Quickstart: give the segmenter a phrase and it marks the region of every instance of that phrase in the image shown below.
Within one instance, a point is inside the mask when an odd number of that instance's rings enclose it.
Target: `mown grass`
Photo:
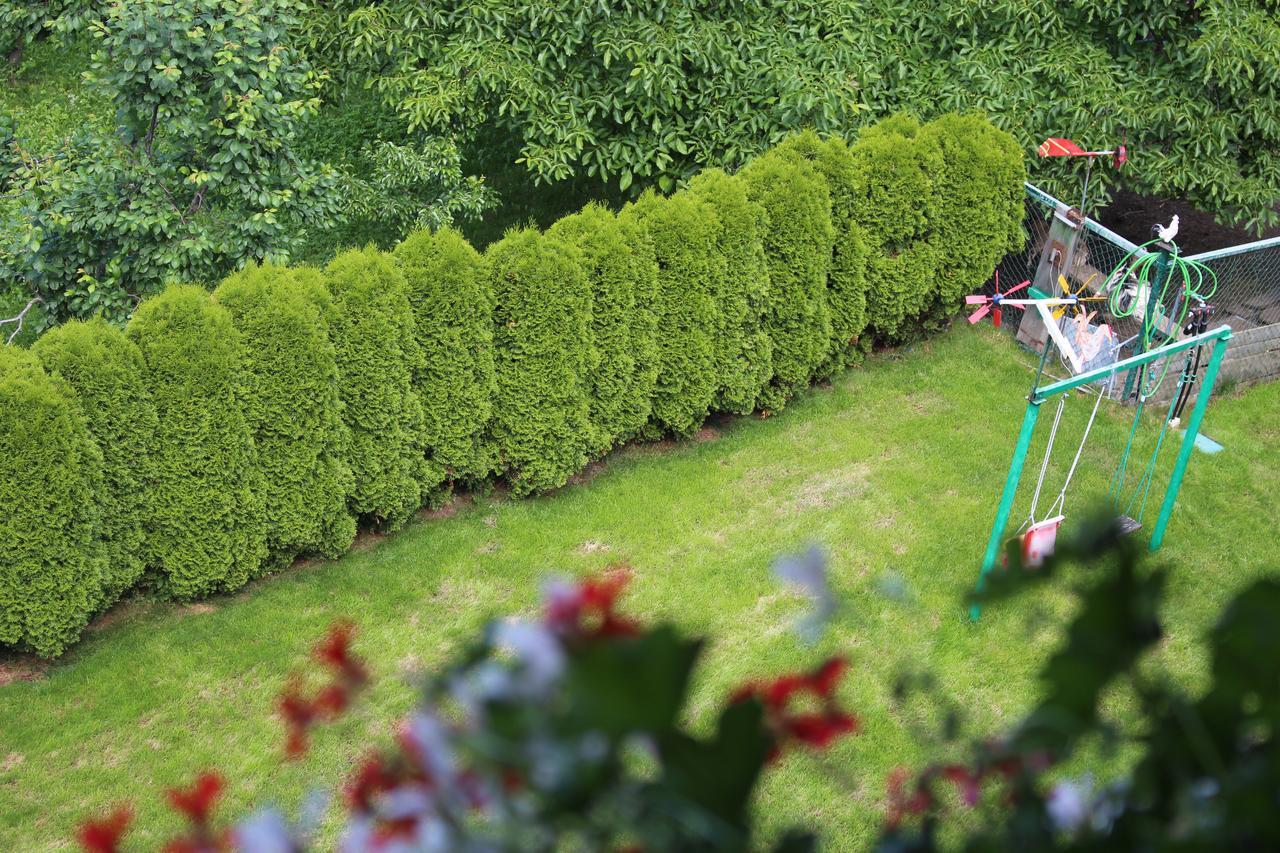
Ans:
[[[704,726],[730,687],[748,677],[799,667],[838,649],[853,659],[846,701],[864,717],[865,733],[840,744],[823,761],[795,755],[768,775],[757,811],[769,831],[793,822],[820,824],[830,849],[851,849],[875,836],[888,770],[924,761],[938,714],[929,702],[894,703],[891,687],[903,671],[933,670],[941,695],[961,708],[975,733],[1009,725],[1037,696],[1035,673],[1054,646],[1074,600],[1061,587],[988,611],[976,626],[967,621],[961,597],[970,589],[1023,404],[1029,359],[1006,338],[985,328],[964,328],[901,352],[877,355],[827,388],[812,390],[775,418],[731,420],[696,441],[633,447],[616,454],[585,483],[530,501],[485,497],[360,548],[339,561],[297,567],[237,595],[194,607],[138,602],[122,606],[72,652],[37,678],[0,689],[0,849],[66,848],[76,820],[124,798],[136,802],[141,840],[154,844],[175,828],[159,793],[205,767],[220,767],[233,781],[223,814],[233,815],[264,799],[294,805],[311,783],[337,784],[365,737],[382,737],[413,700],[408,674],[441,661],[487,617],[531,611],[541,578],[550,573],[577,574],[624,560],[636,570],[627,610],[714,638],[697,678],[690,720]],[[1161,558],[1177,565],[1165,610],[1169,635],[1156,655],[1174,676],[1193,685],[1204,671],[1197,641],[1231,593],[1271,565],[1280,489],[1280,385],[1269,385],[1215,403],[1205,429],[1228,449],[1215,457],[1196,454]],[[288,671],[303,664],[310,642],[340,615],[360,623],[359,650],[370,658],[378,682],[354,713],[320,735],[307,762],[284,765],[273,701]],[[790,628],[804,602],[772,581],[771,558],[815,541],[828,546],[843,608],[817,648],[802,645]],[[1127,412],[1108,412],[1100,419],[1068,511],[1079,519],[1092,495],[1104,492],[1127,426]],[[1086,400],[1076,399],[1063,423],[1059,463],[1083,424]],[[1118,690],[1112,708],[1122,718],[1130,705]]]

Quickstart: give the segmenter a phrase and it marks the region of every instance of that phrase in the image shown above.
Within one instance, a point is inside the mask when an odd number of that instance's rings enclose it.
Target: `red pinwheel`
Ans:
[[[976,324],[988,313],[992,314],[993,324],[996,328],[1000,327],[1002,318],[1001,303],[1004,298],[1029,286],[1030,281],[1026,280],[1005,292],[1000,291],[998,269],[995,273],[995,294],[973,294],[966,297],[966,304],[981,306],[968,317],[968,321],[972,324]]]

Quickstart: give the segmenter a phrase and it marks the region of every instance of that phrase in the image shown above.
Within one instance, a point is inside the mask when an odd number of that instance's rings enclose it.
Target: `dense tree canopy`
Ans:
[[[927,120],[949,110],[978,109],[1014,135],[1026,151],[1047,135],[1070,135],[1089,145],[1109,145],[1128,135],[1133,160],[1119,180],[1138,191],[1180,197],[1240,221],[1275,221],[1280,172],[1280,20],[1267,0],[1214,0],[1192,4],[1034,0],[944,0],[936,4],[810,0],[668,3],[398,0],[340,0],[315,7],[307,17],[305,36],[331,70],[374,83],[412,126],[443,132],[494,124],[523,142],[522,157],[535,175],[548,181],[583,172],[626,184],[658,182],[665,190],[703,164],[735,166],[799,126],[846,131],[874,117],[909,108]],[[1075,188],[1067,164],[1046,161],[1034,178]]]

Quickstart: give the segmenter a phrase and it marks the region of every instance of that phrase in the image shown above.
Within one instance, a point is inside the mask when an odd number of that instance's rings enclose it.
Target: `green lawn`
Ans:
[[[221,767],[233,781],[226,814],[266,799],[293,805],[311,782],[334,783],[354,756],[343,742],[385,732],[412,702],[408,674],[438,662],[487,617],[530,610],[545,574],[585,572],[624,559],[636,569],[629,610],[714,636],[691,709],[702,724],[732,685],[747,677],[805,665],[825,653],[843,649],[854,661],[846,698],[865,717],[864,735],[841,742],[826,766],[807,756],[793,756],[770,774],[758,810],[767,827],[820,821],[832,849],[848,849],[874,836],[886,774],[893,766],[923,761],[922,732],[937,716],[926,703],[895,706],[890,689],[899,672],[929,668],[979,731],[1007,725],[1036,698],[1034,674],[1056,642],[1073,600],[1060,588],[991,611],[975,626],[966,620],[961,597],[971,585],[1023,405],[1029,357],[989,327],[965,328],[902,352],[881,355],[767,420],[739,418],[688,442],[633,447],[616,454],[586,482],[535,500],[485,498],[360,548],[342,560],[296,568],[236,595],[191,607],[137,602],[113,612],[72,652],[37,678],[0,687],[0,849],[64,848],[78,818],[123,798],[136,800],[142,839],[153,843],[174,828],[158,792],[208,766]],[[1214,458],[1196,453],[1162,556],[1178,565],[1167,602],[1168,639],[1156,653],[1177,677],[1194,683],[1204,667],[1195,643],[1229,596],[1270,564],[1280,497],[1280,383],[1217,401],[1205,429],[1228,449]],[[378,681],[356,712],[319,736],[311,757],[300,766],[280,763],[281,730],[272,702],[287,672],[302,663],[311,642],[339,615],[355,618]],[[770,558],[815,540],[827,544],[845,607],[818,648],[802,646],[790,628],[804,603],[771,580]],[[1080,518],[1090,497],[1104,490],[1128,423],[1123,413],[1107,413],[1096,428],[1069,512]],[[1061,441],[1071,446],[1087,411],[1078,398],[1063,421]],[[1112,706],[1122,716],[1128,703],[1118,690]]]

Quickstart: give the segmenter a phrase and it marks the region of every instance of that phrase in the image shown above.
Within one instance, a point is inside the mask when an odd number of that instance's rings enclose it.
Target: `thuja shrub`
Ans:
[[[717,309],[714,346],[717,388],[713,406],[717,410],[743,414],[753,412],[759,394],[772,375],[772,342],[766,327],[770,286],[769,271],[763,241],[770,222],[764,208],[748,197],[745,181],[716,169],[708,169],[693,178],[688,190],[715,212],[717,225],[716,244],[721,259],[713,285],[713,298]]]
[[[717,242],[718,225],[714,210],[697,196],[684,191],[667,198],[650,191],[624,210],[622,216],[636,221],[651,241],[657,265],[656,287],[653,302],[656,315],[655,353],[658,367],[652,401],[653,434],[666,430],[679,435],[693,434],[705,420],[717,389],[715,338],[717,310],[713,295],[714,284],[723,273]]]
[[[293,270],[269,264],[251,266],[225,279],[213,293],[215,301],[229,311],[243,344],[241,390],[242,409],[257,450],[270,566],[286,565],[301,553],[335,557],[345,551],[355,537],[356,525],[345,504],[354,481],[347,461],[350,437],[342,416],[335,348],[330,339],[327,319],[305,284],[299,282]]]
[[[836,234],[831,222],[831,199],[824,179],[809,162],[773,150],[753,160],[742,172],[750,197],[765,209],[770,219],[764,240],[770,279],[770,310],[767,327],[773,346],[773,376],[759,398],[762,408],[778,411],[795,392],[807,386],[828,354],[833,327],[827,300],[827,279]]]
[[[641,315],[637,299],[638,268],[633,244],[619,218],[602,205],[592,203],[579,213],[560,218],[547,232],[579,248],[591,291],[591,344],[587,357],[590,433],[588,451],[593,455],[601,455],[643,428],[651,412],[652,381],[645,381],[647,373],[637,368],[639,358],[653,358],[652,330]]]
[[[107,608],[140,579],[147,564],[151,511],[148,503],[153,475],[152,443],[160,425],[145,379],[145,368],[140,350],[122,332],[99,317],[88,321],[70,321],[47,332],[37,340],[32,350],[49,373],[63,379],[74,390],[90,433],[103,457],[103,480],[97,496],[101,511],[101,536],[105,560],[97,608]]]
[[[488,475],[494,467],[493,448],[484,431],[491,416],[495,385],[493,356],[492,297],[482,257],[461,234],[449,227],[433,233],[425,230],[412,234],[394,250],[394,257],[406,281],[406,294],[414,312],[416,339],[421,352],[421,367],[413,380],[422,405],[427,458],[446,480],[476,481]]]
[[[862,337],[867,321],[866,267],[867,247],[862,227],[855,216],[854,205],[859,175],[854,158],[845,140],[837,136],[822,139],[812,129],[788,138],[776,148],[781,154],[809,161],[825,182],[830,195],[832,223],[835,233],[827,279],[827,298],[831,321],[831,340],[827,361],[818,371],[825,376],[857,363],[867,346]]]
[[[653,408],[653,396],[660,366],[658,347],[658,319],[659,270],[653,241],[645,224],[634,216],[620,215],[615,219],[630,250],[630,271],[635,305],[631,320],[634,361],[633,387],[647,390],[642,405],[646,412],[646,420],[638,422],[630,434],[621,436],[619,440],[624,441],[642,435],[648,430]]]
[[[531,228],[513,229],[486,250],[486,257],[494,300],[493,324],[496,389],[494,400],[492,430],[502,468],[516,495],[560,487],[585,464],[590,437],[588,378],[591,310],[590,289],[581,253],[569,243]]]
[[[152,517],[150,558],[158,570],[161,589],[178,599],[191,599],[214,592],[235,590],[258,573],[267,555],[262,476],[251,432],[244,417],[240,337],[227,310],[213,301],[207,291],[197,286],[173,286],[143,302],[127,326],[127,335],[139,348],[145,367],[143,377],[156,408],[158,425],[150,444],[154,468],[149,505]]]
[[[927,123],[920,133],[941,152],[943,167],[934,180],[936,194],[946,202],[933,226],[941,252],[937,276],[936,311],[943,316],[954,314],[964,295],[983,285],[996,265],[1006,253],[1022,248],[1026,168],[1021,149],[1014,138],[979,115],[950,113]]]
[[[885,341],[899,340],[916,331],[912,322],[929,306],[937,291],[936,279],[941,255],[935,236],[936,223],[947,206],[946,200],[936,196],[936,182],[945,165],[936,141],[921,135],[919,122],[909,116],[895,116],[864,129],[851,149],[857,171],[852,216],[863,228],[868,250],[867,273],[868,326],[876,338]]]
[[[381,528],[390,530],[403,524],[422,503],[422,496],[435,490],[443,480],[443,472],[426,461],[421,401],[413,386],[413,377],[423,367],[404,279],[391,256],[368,247],[339,254],[326,268],[326,278],[333,301],[332,338],[335,346],[345,420],[350,430],[349,464],[355,480],[347,501],[350,512]]]
[[[103,561],[98,497],[102,481],[102,459],[69,384],[47,374],[34,354],[14,347],[0,346],[0,507],[0,540],[5,546],[0,562],[0,644],[29,649],[44,657],[55,657],[77,638],[98,602]]]

